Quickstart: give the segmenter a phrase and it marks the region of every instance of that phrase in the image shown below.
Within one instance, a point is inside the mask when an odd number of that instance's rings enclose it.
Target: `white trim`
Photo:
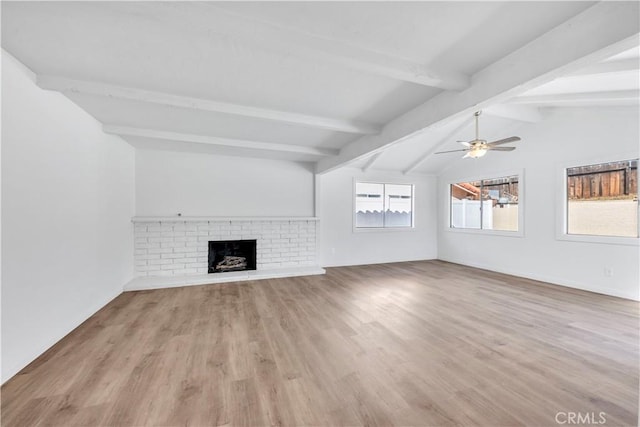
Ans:
[[[445,191],[446,211],[444,230],[450,232],[463,233],[492,236],[515,237],[525,237],[525,169],[519,169],[495,172],[490,175],[495,178],[486,177],[490,174],[477,175],[467,178],[450,179],[446,181]],[[518,176],[518,230],[514,231],[483,229],[461,228],[455,228],[451,227],[451,198],[450,187],[461,182],[468,182],[494,179],[504,177],[514,176]]]
[[[506,237],[525,238],[524,234],[519,231],[495,230],[480,229],[462,228],[455,228],[447,227],[446,231],[457,233],[463,233],[481,235],[501,236]]]
[[[55,336],[50,339],[35,352],[28,356],[22,358],[21,362],[16,362],[11,367],[6,370],[7,374],[7,378],[2,378],[2,383],[5,383],[23,369],[47,351],[61,340],[67,335],[73,331],[120,295],[122,294],[123,290],[122,289],[118,289],[94,304],[82,313],[74,318],[69,324],[71,326],[63,329],[62,333]]]
[[[221,217],[199,216],[134,216],[131,221],[134,223],[151,222],[198,222],[209,221],[213,222],[218,221],[319,221],[319,217]]]
[[[341,262],[326,263],[322,266],[326,268],[339,267],[361,266],[366,265],[377,265],[392,264],[412,262],[428,261],[432,261],[437,259],[435,255],[426,258],[422,257],[418,257],[402,258],[397,259],[385,257],[382,259],[375,258],[371,260],[363,261],[350,261],[345,263]]]
[[[577,242],[600,244],[621,245],[636,246],[640,246],[640,239],[632,237],[612,236],[584,235],[570,234],[565,233],[560,235],[556,235],[556,240],[562,241]]]
[[[353,230],[354,233],[370,233],[383,232],[381,233],[390,232],[415,232],[416,230],[415,226],[391,227],[360,227],[356,228],[354,225]]]
[[[371,232],[389,232],[404,231],[402,232],[413,231],[416,229],[415,218],[415,208],[416,186],[414,182],[392,182],[386,181],[382,182],[373,180],[361,180],[355,176],[352,180],[352,194],[351,198],[352,202],[352,233]],[[412,188],[412,197],[411,226],[391,227],[356,227],[357,214],[356,211],[356,183],[365,183],[387,185],[385,184],[394,185],[410,185]],[[383,195],[383,209],[384,207],[384,201],[385,197]]]
[[[637,159],[640,157],[640,153],[636,152],[621,152],[623,153],[606,154],[598,156],[593,156],[562,162],[556,164],[557,171],[556,186],[556,229],[555,238],[559,241],[564,241],[603,244],[617,245],[640,246],[640,237],[605,236],[597,235],[589,235],[567,234],[567,204],[566,171],[568,168],[605,163]],[[640,209],[638,209],[638,231],[640,236]]]
[[[481,263],[457,261],[453,258],[443,257],[439,255],[437,259],[447,262],[500,273],[542,282],[548,284],[555,285],[590,292],[637,301],[640,301],[640,294],[636,293],[635,294],[623,292],[614,289],[596,286],[584,286],[583,282],[579,282],[553,276],[548,276],[543,274],[531,273],[524,273],[520,271],[507,268],[497,268]]]
[[[204,275],[166,276],[158,276],[138,277],[133,279],[126,284],[124,288],[124,292],[131,291],[180,287],[224,283],[275,278],[293,277],[325,274],[326,271],[318,266],[312,266],[310,267],[300,267],[276,269],[243,271],[211,274]]]

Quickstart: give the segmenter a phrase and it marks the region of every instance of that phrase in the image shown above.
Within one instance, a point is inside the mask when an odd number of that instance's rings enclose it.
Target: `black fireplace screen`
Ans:
[[[208,264],[208,273],[217,273],[233,271],[256,270],[256,240],[235,240],[231,241],[209,241]]]

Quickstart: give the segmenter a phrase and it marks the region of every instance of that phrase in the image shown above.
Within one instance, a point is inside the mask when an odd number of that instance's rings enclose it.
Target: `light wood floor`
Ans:
[[[122,294],[2,387],[2,426],[58,425],[62,426],[217,425],[412,425],[555,426],[557,412],[606,413],[606,426],[637,424],[638,414],[638,303],[436,261],[429,261],[328,269],[328,275],[136,292]]]

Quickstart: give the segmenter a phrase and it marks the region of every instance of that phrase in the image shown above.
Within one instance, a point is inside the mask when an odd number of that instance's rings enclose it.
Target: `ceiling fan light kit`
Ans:
[[[480,158],[484,156],[488,151],[486,148],[482,147],[479,148],[474,150],[469,151],[463,158],[468,158],[466,157],[473,158]]]
[[[434,153],[437,154],[441,154],[455,152],[467,152],[462,158],[473,158],[475,159],[483,157],[489,151],[511,151],[515,150],[515,147],[498,147],[500,145],[521,140],[519,136],[514,136],[494,141],[489,143],[485,140],[480,139],[479,134],[479,118],[481,111],[474,112],[476,129],[475,139],[470,141],[457,141],[467,148],[456,150],[445,151]]]

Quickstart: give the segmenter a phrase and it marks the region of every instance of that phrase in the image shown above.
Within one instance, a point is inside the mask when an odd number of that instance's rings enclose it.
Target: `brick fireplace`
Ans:
[[[231,280],[298,275],[305,274],[319,274],[325,271],[318,267],[316,242],[317,219],[312,217],[298,218],[214,218],[192,217],[137,217],[133,219],[134,225],[135,263],[135,277],[127,289],[137,289],[169,286],[174,283],[192,284],[222,281],[226,274]],[[255,271],[253,275],[239,276],[237,271],[219,274],[209,274],[209,241],[241,241],[244,240],[256,240]]]

